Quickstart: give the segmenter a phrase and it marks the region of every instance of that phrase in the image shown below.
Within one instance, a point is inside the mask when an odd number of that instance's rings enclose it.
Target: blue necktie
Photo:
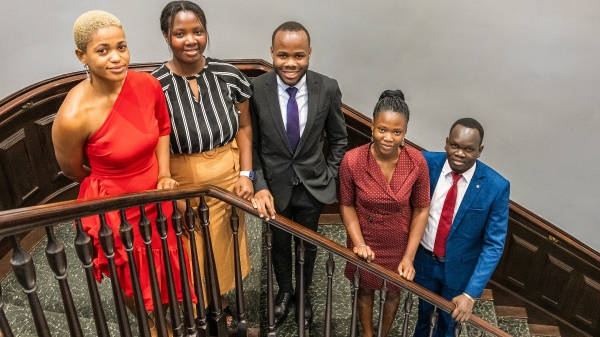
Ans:
[[[300,135],[299,112],[298,105],[296,100],[296,96],[298,89],[295,87],[290,87],[286,89],[286,90],[290,97],[287,104],[287,121],[286,130],[287,136],[293,152],[295,153],[297,147],[300,139]]]

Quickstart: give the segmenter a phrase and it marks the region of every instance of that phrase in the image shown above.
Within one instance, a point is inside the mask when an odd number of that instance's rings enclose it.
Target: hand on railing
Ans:
[[[412,281],[413,280],[416,273],[413,265],[413,261],[410,259],[406,257],[404,257],[401,261],[398,267],[398,271],[400,276],[410,281]]]
[[[451,302],[457,307],[451,312],[451,317],[457,321],[464,322],[468,320],[471,314],[474,304],[474,299],[466,294],[464,293],[460,295],[453,298]]]
[[[267,217],[267,218],[271,217],[273,220],[275,217],[275,213],[274,200],[271,194],[268,189],[257,192],[251,200],[253,207],[258,213],[261,218]]]
[[[358,257],[362,258],[369,262],[373,261],[375,258],[375,254],[368,245],[362,244],[363,245],[356,246],[353,248],[353,252],[358,255]]]
[[[169,176],[161,176],[158,178],[157,185],[157,189],[172,189],[179,186],[179,183],[175,180],[173,179]]]
[[[246,200],[251,201],[253,194],[254,190],[252,182],[248,177],[244,176],[240,176],[236,183],[234,188],[234,192],[240,197]]]

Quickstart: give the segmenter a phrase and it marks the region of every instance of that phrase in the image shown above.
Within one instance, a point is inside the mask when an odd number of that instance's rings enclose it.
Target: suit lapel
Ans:
[[[446,155],[442,156],[441,157],[441,161],[439,160],[432,160],[429,166],[430,176],[430,198],[432,198],[440,176],[441,172],[442,169],[446,159]]]
[[[292,153],[291,145],[290,145],[284,125],[279,102],[278,91],[278,85],[275,71],[271,71],[269,78],[265,81],[266,87],[266,95],[270,113],[277,130],[278,131],[283,142],[286,146],[288,150]]]
[[[448,238],[453,234],[460,225],[463,218],[480,191],[483,189],[485,181],[485,176],[483,170],[483,166],[478,164],[476,167],[475,172],[462,200],[456,215],[453,221],[450,232]]]
[[[315,121],[318,107],[318,103],[320,98],[320,84],[317,77],[311,72],[307,70],[306,77],[306,83],[308,91],[308,108],[307,119],[305,127],[296,150],[297,153],[303,146],[307,141]]]

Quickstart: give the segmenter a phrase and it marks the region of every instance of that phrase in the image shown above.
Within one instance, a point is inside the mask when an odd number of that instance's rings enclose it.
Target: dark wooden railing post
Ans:
[[[14,235],[10,237],[13,248],[13,253],[11,263],[15,277],[23,289],[24,292],[27,296],[30,308],[32,312],[33,319],[38,336],[51,336],[45,315],[44,314],[37,292],[36,275],[34,263],[30,254],[22,249],[20,242],[16,235]]]
[[[101,301],[96,281],[94,277],[93,266],[93,244],[89,235],[87,235],[83,229],[81,219],[75,219],[76,229],[76,235],[74,239],[74,246],[78,257],[84,269],[86,277],[88,291],[90,296],[91,304],[97,335],[101,337],[110,337],[107,322]]]
[[[142,293],[140,284],[140,280],[133,252],[133,245],[134,239],[132,226],[127,219],[125,210],[121,209],[119,212],[121,221],[119,229],[121,239],[128,258],[128,264],[130,271],[131,282],[133,289],[135,307],[135,311],[138,323],[138,328],[140,336],[146,336],[150,334],[148,318]]]
[[[183,327],[181,323],[180,312],[178,303],[178,299],[175,287],[174,282],[170,258],[169,247],[167,240],[167,219],[162,210],[162,205],[160,202],[156,204],[157,209],[156,226],[157,231],[161,240],[164,264],[163,269],[167,286],[172,331],[174,336],[178,337],[183,336]]]
[[[147,262],[148,267],[148,271],[154,308],[154,317],[155,323],[159,337],[167,337],[168,335],[165,317],[165,313],[163,308],[161,295],[156,272],[156,266],[154,262],[152,244],[152,229],[150,221],[146,215],[145,206],[141,204],[140,208],[140,219],[138,225],[140,234],[144,242]]]
[[[235,271],[236,293],[236,308],[238,316],[238,322],[237,326],[238,336],[242,337],[246,337],[248,333],[247,320],[247,315],[245,305],[245,298],[243,286],[239,240],[239,218],[236,211],[236,207],[232,206],[230,221],[234,243],[234,265]]]
[[[407,337],[408,335],[408,328],[410,316],[410,313],[412,309],[413,303],[412,294],[411,292],[407,292],[407,296],[405,300],[404,307],[404,320],[403,324],[402,337]]]
[[[116,265],[114,259],[114,234],[112,229],[107,224],[105,213],[100,213],[99,216],[101,225],[98,234],[101,245],[108,263],[112,290],[118,322],[120,332],[123,337],[132,337],[129,321],[124,303],[123,294],[120,286],[120,282],[117,273]]]
[[[209,336],[206,317],[206,309],[204,300],[202,275],[201,274],[196,242],[195,237],[195,213],[190,204],[190,199],[186,199],[186,206],[185,215],[190,243],[190,251],[192,259],[192,265],[194,288],[197,298],[196,310],[198,315],[196,322],[197,328],[201,337]]]
[[[430,316],[429,320],[430,326],[429,337],[433,337],[434,335],[435,329],[437,325],[438,320],[438,316],[437,307],[434,307],[433,311]]]
[[[298,336],[303,337],[305,336],[305,298],[306,294],[304,289],[305,279],[304,275],[305,253],[306,249],[303,240],[299,240],[299,245],[296,252],[298,256],[299,266],[300,267],[299,276],[298,288],[301,289],[296,289],[297,295],[296,300],[296,304],[298,324]]]
[[[333,254],[329,251],[329,257],[326,263],[327,283],[326,306],[325,314],[324,337],[331,337],[331,331],[332,309],[332,284],[335,267],[335,263],[333,259]]]
[[[14,337],[14,335],[11,328],[5,315],[1,284],[0,285],[0,336],[7,337]]]
[[[268,326],[267,335],[269,337],[275,337],[276,335],[275,325],[274,308],[274,297],[273,290],[274,292],[272,261],[272,249],[273,237],[269,221],[263,220],[263,224],[266,224],[266,231],[264,235],[267,253],[266,263],[267,277],[267,322]]]
[[[456,322],[454,329],[454,337],[459,337],[461,333],[462,329],[462,323],[460,322]]]
[[[350,337],[356,337],[357,333],[358,311],[357,312],[358,300],[358,293],[359,289],[360,279],[359,267],[357,266],[354,274],[353,285],[353,293],[352,312],[351,316]]]
[[[51,269],[54,273],[59,285],[60,290],[68,326],[71,337],[82,337],[83,333],[75,307],[67,278],[67,260],[64,246],[62,242],[56,239],[52,226],[47,226],[45,229],[47,236],[47,244],[45,252],[46,252],[47,260]]]
[[[182,236],[183,230],[181,213],[177,207],[177,201],[173,199],[172,204],[173,209],[172,218],[172,224],[176,237],[178,252],[178,257],[180,272],[181,285],[183,301],[182,305],[183,309],[184,323],[186,331],[186,336],[196,336],[196,327],[194,319],[193,306],[189,281],[188,264],[186,259]]]
[[[383,279],[383,284],[381,289],[380,292],[380,307],[378,323],[378,331],[377,335],[378,337],[382,337],[383,333],[382,328],[383,330],[383,326],[384,312],[387,293],[387,281]]]
[[[220,301],[221,296],[217,273],[212,246],[212,242],[209,227],[210,223],[209,218],[209,210],[204,197],[201,195],[198,210],[203,235],[205,258],[205,276],[207,287],[210,292],[209,330],[216,332],[218,337],[224,337],[228,335],[226,317],[222,309],[221,300]]]

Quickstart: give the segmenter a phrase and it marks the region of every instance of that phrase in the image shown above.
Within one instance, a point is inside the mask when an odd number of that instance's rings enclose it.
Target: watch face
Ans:
[[[254,180],[255,175],[254,171],[250,171],[249,174],[249,178],[250,180]]]

